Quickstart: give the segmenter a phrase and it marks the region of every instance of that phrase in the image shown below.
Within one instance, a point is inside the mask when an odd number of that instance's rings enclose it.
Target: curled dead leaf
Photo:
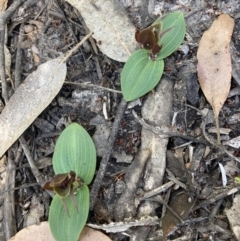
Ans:
[[[2,13],[6,10],[7,6],[8,0],[0,0],[0,13]]]

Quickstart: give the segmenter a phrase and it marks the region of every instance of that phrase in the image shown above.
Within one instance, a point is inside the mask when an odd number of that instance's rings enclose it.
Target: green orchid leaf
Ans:
[[[149,59],[149,53],[146,49],[142,49],[133,53],[125,64],[121,74],[121,87],[124,98],[127,101],[131,101],[140,97],[152,90],[159,82],[163,72],[164,64],[163,59],[157,59],[153,61]]]
[[[87,186],[83,184],[80,188],[75,195],[75,199],[77,204],[77,210],[73,204],[70,196],[64,199],[66,205],[67,211],[65,210],[63,205],[62,200],[58,195],[55,195],[53,199],[50,207],[49,218],[49,223],[51,231],[55,240],[60,241],[77,241],[82,230],[87,220],[89,209],[89,190]]]
[[[55,174],[70,173],[70,171],[74,171],[78,177],[80,177],[87,185],[92,181],[96,166],[96,152],[94,144],[91,138],[85,129],[76,123],[72,123],[63,131],[57,141],[53,157],[53,166]]]
[[[179,13],[178,12],[174,13],[171,13],[165,16],[166,17],[161,17],[154,22],[153,25],[154,25],[160,21],[162,22],[162,33],[164,33],[164,35],[159,39],[158,44],[163,47],[162,48],[157,58],[159,59],[163,59],[167,57],[172,54],[172,53],[178,49],[184,38],[186,30],[185,22],[183,13]]]

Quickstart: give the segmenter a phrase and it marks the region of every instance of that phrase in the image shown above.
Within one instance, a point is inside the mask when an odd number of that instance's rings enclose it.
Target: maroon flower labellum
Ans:
[[[152,60],[156,60],[157,56],[157,55],[161,50],[162,46],[159,45],[158,42],[159,41],[162,28],[162,23],[160,22],[142,30],[141,31],[137,30],[135,34],[135,38],[138,43],[140,43],[143,48],[150,51],[150,59]]]
[[[74,195],[74,192],[84,184],[82,180],[78,177],[76,177],[76,173],[72,171],[69,172],[71,173],[58,174],[50,181],[46,183],[43,187],[44,189],[49,190],[53,190],[62,200],[64,208],[68,216],[69,216],[69,212],[66,204],[65,197],[66,199],[69,194],[78,212],[78,208],[76,199]]]

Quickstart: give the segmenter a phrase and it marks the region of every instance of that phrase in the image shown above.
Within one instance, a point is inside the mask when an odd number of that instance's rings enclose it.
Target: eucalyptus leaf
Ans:
[[[65,200],[69,211],[69,217],[64,209],[61,198],[56,194],[53,199],[50,207],[49,218],[49,223],[52,234],[57,241],[77,241],[82,230],[87,220],[89,209],[89,190],[87,185],[82,185],[75,195],[78,207],[78,212],[72,202],[72,201],[69,195]]]
[[[152,90],[159,82],[163,72],[164,64],[163,59],[158,59],[154,61],[149,59],[149,51],[142,49],[133,53],[125,64],[121,74],[121,87],[125,101],[131,101],[140,97]]]
[[[167,15],[162,18],[161,17],[156,20],[153,24],[153,25],[159,22],[160,20],[162,23],[162,32],[166,31],[166,35],[165,33],[162,38],[161,37],[158,43],[160,44],[158,45],[162,45],[162,49],[158,55],[158,59],[163,59],[167,57],[177,50],[184,38],[186,30],[185,22],[184,18],[184,14],[176,12],[177,13],[171,13]]]
[[[24,81],[16,90],[4,108],[0,115],[0,158],[7,150],[22,134],[39,115],[49,105],[59,92],[65,80],[67,71],[66,63],[62,63],[62,58],[58,58],[56,59],[52,59],[40,65],[37,70],[30,74]]]
[[[56,144],[54,153],[53,158],[53,166],[55,174],[68,173],[71,171],[75,172],[77,177],[80,177],[84,182],[84,183],[88,184],[92,181],[93,177],[96,167],[96,152],[94,144],[91,138],[85,129],[76,123],[72,123],[62,132]]]

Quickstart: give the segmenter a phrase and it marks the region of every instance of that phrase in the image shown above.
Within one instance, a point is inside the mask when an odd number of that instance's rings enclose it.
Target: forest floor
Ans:
[[[240,173],[240,6],[239,0],[212,1],[175,0],[169,1],[145,0],[119,0],[111,1],[114,7],[108,9],[114,27],[114,18],[123,20],[119,25],[124,26],[125,18],[129,19],[124,30],[119,27],[119,36],[124,31],[129,32],[137,28],[146,28],[160,16],[177,11],[184,12],[186,27],[186,37],[178,50],[165,59],[164,73],[157,87],[149,93],[135,101],[125,102],[121,93],[120,77],[125,61],[118,60],[118,45],[114,43],[106,48],[101,37],[93,38],[104,29],[97,13],[93,11],[86,13],[87,7],[80,12],[70,4],[71,0],[41,0],[21,1],[8,1],[8,11],[15,4],[15,10],[8,16],[2,12],[6,22],[0,22],[1,46],[5,43],[9,53],[5,51],[5,71],[0,67],[1,76],[6,75],[5,85],[1,77],[2,110],[19,85],[42,64],[65,54],[84,38],[91,30],[95,33],[68,59],[66,78],[59,92],[43,111],[37,104],[34,108],[37,114],[31,122],[27,115],[17,121],[19,126],[29,121],[29,126],[14,143],[0,160],[0,241],[8,240],[18,232],[28,226],[48,220],[48,215],[52,197],[40,187],[54,176],[52,158],[56,142],[63,129],[72,122],[80,123],[88,132],[94,141],[97,152],[97,164],[96,177],[90,185],[91,195],[88,225],[103,232],[112,240],[120,241],[133,240],[240,240],[240,201],[238,177]],[[223,12],[234,19],[235,24],[231,40],[230,49],[232,64],[232,75],[229,94],[220,111],[219,120],[221,144],[217,144],[217,135],[213,109],[207,100],[199,84],[197,72],[197,52],[202,35]],[[106,11],[101,9],[106,1],[98,0],[94,2],[97,12]],[[29,159],[33,160],[42,178],[41,182],[30,164]],[[91,29],[85,17],[88,13],[97,29]],[[24,100],[27,104],[33,102],[38,98],[33,89],[30,99]],[[48,93],[42,92],[40,103]],[[3,25],[7,23],[4,36]],[[4,62],[0,57],[1,67]]]

